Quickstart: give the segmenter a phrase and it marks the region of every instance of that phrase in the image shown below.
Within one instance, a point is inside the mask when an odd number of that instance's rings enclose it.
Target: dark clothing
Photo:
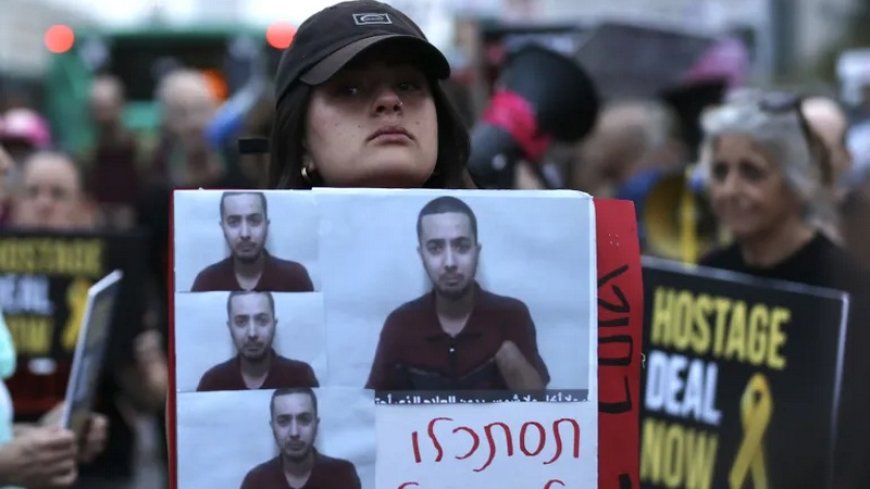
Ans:
[[[90,161],[89,182],[88,186],[97,201],[101,203],[135,205],[139,198],[141,176],[137,167],[138,151],[135,139],[129,135],[124,135],[114,142],[100,141],[94,149],[94,153]]]
[[[834,486],[838,489],[865,488],[870,486],[870,424],[867,420],[867,413],[870,409],[870,391],[866,387],[866,380],[870,375],[870,355],[866,352],[870,346],[870,327],[867,323],[870,318],[870,278],[857,262],[820,232],[811,241],[790,256],[772,267],[760,268],[746,264],[737,244],[712,253],[700,261],[701,265],[754,275],[759,277],[781,280],[844,291],[850,294],[846,344],[838,426],[835,445]]]
[[[525,357],[538,371],[545,383],[549,382],[548,370],[538,352],[535,327],[527,307],[521,301],[487,292],[475,284],[475,304],[466,324],[460,333],[453,337],[444,332],[437,316],[434,291],[401,306],[389,315],[384,325],[370,375],[366,387],[378,390],[505,390],[507,386],[493,358],[505,340],[509,340],[516,344]]]
[[[320,387],[312,368],[307,363],[282,357],[272,352],[272,363],[269,371],[260,389],[269,389],[307,387]],[[210,369],[202,376],[196,391],[221,391],[248,390],[241,373],[241,358],[237,356]]]
[[[850,292],[857,291],[866,283],[866,276],[854,260],[821,233],[817,233],[815,237],[803,247],[779,263],[770,267],[762,268],[747,264],[743,259],[739,246],[735,244],[723,249],[712,252],[701,260],[701,265],[754,275],[760,277],[789,281]]]
[[[333,458],[315,452],[315,461],[310,476],[304,486],[297,488],[290,486],[285,477],[283,471],[281,455],[259,465],[248,472],[242,483],[240,489],[361,489],[361,483],[355,468],[351,462],[345,460]]]
[[[258,291],[283,292],[313,292],[313,285],[307,271],[304,266],[296,262],[277,258],[270,255],[264,251],[265,259],[263,271],[259,280],[253,290]],[[239,284],[234,271],[233,258],[230,257],[207,267],[200,272],[195,279],[191,290],[195,292],[208,291],[239,291],[243,290]]]

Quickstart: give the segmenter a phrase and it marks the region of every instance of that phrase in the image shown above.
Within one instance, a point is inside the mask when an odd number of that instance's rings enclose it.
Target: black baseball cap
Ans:
[[[353,0],[339,3],[322,10],[308,18],[298,29],[292,43],[283,53],[278,66],[275,80],[276,92],[276,102],[280,100],[294,84],[300,81],[313,86],[325,82],[350,61],[367,49],[385,42],[402,42],[419,52],[421,64],[426,72],[441,80],[450,76],[449,63],[441,52],[427,40],[420,28],[405,14],[384,3],[372,0]]]

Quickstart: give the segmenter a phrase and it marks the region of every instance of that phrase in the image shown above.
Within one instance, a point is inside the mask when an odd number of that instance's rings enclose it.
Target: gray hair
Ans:
[[[782,172],[787,186],[802,204],[805,218],[823,218],[831,213],[831,200],[823,181],[822,161],[802,128],[798,105],[793,108],[771,111],[762,108],[763,91],[746,89],[731,94],[723,105],[707,111],[702,117],[702,125],[704,133],[699,164],[699,175],[706,186],[710,183],[713,160],[713,148],[719,137],[728,134],[742,135],[750,138]]]

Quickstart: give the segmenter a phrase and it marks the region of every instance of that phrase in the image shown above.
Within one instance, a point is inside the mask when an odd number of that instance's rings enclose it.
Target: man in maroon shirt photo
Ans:
[[[255,467],[248,472],[239,489],[361,489],[361,482],[353,464],[346,460],[329,457],[318,452],[314,446],[320,421],[318,416],[317,399],[313,391],[305,388],[275,390],[271,399],[270,413],[271,417],[270,423],[275,441],[280,451],[278,456]]]
[[[307,363],[282,357],[276,353],[272,347],[278,320],[275,316],[274,298],[270,292],[235,291],[230,293],[227,301],[228,325],[237,353],[235,357],[208,370],[202,377],[196,391],[242,390],[253,389],[270,389],[292,387],[318,387],[318,381],[312,369]]]
[[[459,199],[447,196],[434,199],[421,209],[417,220],[418,252],[424,268],[433,284],[433,290],[393,311],[385,321],[366,388],[379,390],[543,390],[549,381],[549,372],[538,351],[535,326],[527,306],[517,299],[497,295],[482,289],[476,281],[477,266],[482,246],[478,241],[476,216],[468,205]]]
[[[279,292],[313,292],[312,282],[306,269],[302,264],[292,261],[280,259],[269,254],[265,247],[269,226],[267,201],[264,192],[224,192],[221,197],[220,206],[221,217],[220,224],[225,239],[231,251],[231,256],[207,267],[198,273],[191,288],[192,292],[210,291],[261,290]]]

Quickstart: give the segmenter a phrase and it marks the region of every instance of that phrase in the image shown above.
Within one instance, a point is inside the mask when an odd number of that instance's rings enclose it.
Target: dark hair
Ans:
[[[281,388],[274,391],[270,401],[270,417],[274,417],[274,400],[278,397],[285,395],[295,394],[299,393],[308,395],[311,399],[314,410],[314,414],[317,415],[318,411],[318,407],[317,398],[312,388],[304,387],[297,387],[295,388]]]
[[[262,205],[264,217],[268,218],[268,211],[267,200],[264,193],[260,192],[229,191],[222,193],[220,203],[220,208],[221,220],[223,220],[224,212],[224,203],[226,198],[235,196],[244,195],[256,195],[260,198]]]
[[[303,141],[305,136],[305,125],[312,87],[298,82],[277,104],[271,138],[271,161],[269,175],[270,187],[280,189],[309,189],[313,186],[321,186],[325,184],[318,174],[309,175],[310,182],[302,178]],[[470,137],[462,119],[444,91],[439,81],[429,77],[429,82],[437,114],[438,128],[438,155],[433,173],[427,181],[423,184],[423,188],[467,188],[471,187],[470,178],[466,176],[465,168],[470,152]]]
[[[446,213],[452,212],[465,214],[469,219],[472,231],[476,241],[478,236],[476,216],[470,207],[463,201],[457,198],[450,196],[443,196],[432,200],[423,207],[418,214],[417,225],[417,229],[418,241],[422,235],[422,218],[427,215]]]
[[[270,291],[233,291],[229,293],[226,304],[228,317],[230,317],[232,313],[231,308],[231,303],[233,298],[238,296],[256,294],[265,294],[268,300],[270,309],[274,319],[275,313],[275,308],[274,299]]]

